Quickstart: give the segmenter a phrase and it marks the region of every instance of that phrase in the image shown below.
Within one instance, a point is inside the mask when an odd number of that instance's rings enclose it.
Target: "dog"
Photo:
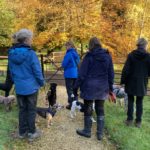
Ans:
[[[56,104],[54,105],[51,107],[51,106],[47,108],[39,107],[36,108],[37,117],[37,121],[38,123],[38,118],[39,116],[45,119],[46,119],[46,124],[47,128],[51,127],[49,126],[52,125],[52,118],[55,116],[56,112],[65,107],[58,104]]]
[[[85,109],[85,107],[83,103],[76,100],[75,99],[72,103],[71,107],[70,116],[72,119],[76,116],[76,110],[77,110],[83,113]],[[92,116],[91,118],[92,122],[96,122],[94,118]],[[95,107],[93,102],[93,110],[95,110]]]
[[[4,104],[5,108],[5,110],[8,111],[6,112],[11,111],[13,102],[15,101],[16,97],[13,95],[11,95],[7,97],[1,96],[0,97],[0,104]]]
[[[48,102],[48,106],[47,108],[41,107],[37,107],[36,109],[37,115],[37,119],[39,115],[40,117],[41,115],[41,117],[46,119],[47,121],[47,128],[49,128],[51,124],[53,116],[54,117],[56,113],[56,112],[62,108],[64,107],[56,103],[56,96],[57,98],[56,94],[56,90],[57,84],[55,83],[51,83],[50,86],[50,90],[47,92],[46,99]]]
[[[127,111],[128,99],[128,97],[123,87],[120,87],[116,85],[114,85],[113,88],[113,93],[115,94],[116,98],[116,104],[118,102],[122,108],[124,106],[125,111]]]
[[[53,105],[53,107],[44,108],[42,107],[38,107],[36,108],[36,112],[38,116],[37,115],[37,119],[39,115],[41,117],[45,119],[46,119],[47,123],[47,128],[49,128],[52,123],[52,119],[55,115],[57,111],[58,109],[59,111],[59,107],[57,105]]]
[[[51,82],[50,87],[47,93],[46,98],[46,102],[47,100],[49,104],[49,108],[51,105],[51,107],[55,105],[56,103],[56,99],[57,99],[56,95],[56,91],[57,85],[56,83],[52,83]]]

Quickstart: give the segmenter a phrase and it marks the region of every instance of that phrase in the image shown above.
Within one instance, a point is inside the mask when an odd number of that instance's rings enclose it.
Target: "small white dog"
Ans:
[[[84,108],[84,104],[76,100],[72,102],[72,104],[71,108],[70,115],[72,119],[76,116],[76,110],[81,111],[79,112],[84,112],[85,106]],[[96,122],[94,118],[92,116],[91,118],[92,122]],[[93,110],[95,110],[95,106],[93,102]]]

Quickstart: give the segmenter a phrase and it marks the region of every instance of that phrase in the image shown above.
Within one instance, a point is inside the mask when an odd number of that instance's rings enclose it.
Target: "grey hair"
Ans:
[[[147,43],[148,45],[148,41],[144,38],[139,38],[137,41],[137,45],[136,43],[137,47],[144,47],[142,48],[146,47]]]
[[[14,34],[13,39],[19,43],[23,43],[28,39],[32,39],[33,35],[33,32],[27,29],[22,29],[20,30]]]

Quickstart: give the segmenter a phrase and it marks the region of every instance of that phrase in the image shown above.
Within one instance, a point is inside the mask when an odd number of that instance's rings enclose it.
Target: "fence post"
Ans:
[[[41,60],[40,58],[41,62],[41,66],[43,75],[45,78],[44,71],[44,64],[43,57],[44,57],[42,53],[40,56]]]
[[[80,43],[81,45],[81,56],[83,56],[83,43],[81,39]]]

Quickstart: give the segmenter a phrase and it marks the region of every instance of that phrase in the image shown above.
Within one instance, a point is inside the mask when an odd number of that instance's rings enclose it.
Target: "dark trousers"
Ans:
[[[136,122],[141,122],[142,118],[143,108],[143,96],[136,96]],[[132,95],[128,95],[128,109],[127,116],[127,120],[133,120],[134,106],[134,96]]]
[[[37,93],[38,95],[37,91],[36,93],[29,95],[24,96],[22,95],[17,95],[18,104],[19,108],[19,133],[22,134],[26,133],[26,132],[30,133],[34,133],[36,129],[35,126],[36,111],[37,97]]]
[[[74,86],[77,79],[75,78],[65,78],[66,89],[67,91],[68,98],[68,102],[71,106],[73,100],[77,100],[78,98],[77,89],[74,89]],[[71,97],[72,94],[74,94],[74,98]]]
[[[99,116],[104,116],[104,100],[95,100],[95,107],[96,115]],[[91,100],[84,100],[85,111],[84,112],[84,116],[92,116],[93,106],[93,101]]]

